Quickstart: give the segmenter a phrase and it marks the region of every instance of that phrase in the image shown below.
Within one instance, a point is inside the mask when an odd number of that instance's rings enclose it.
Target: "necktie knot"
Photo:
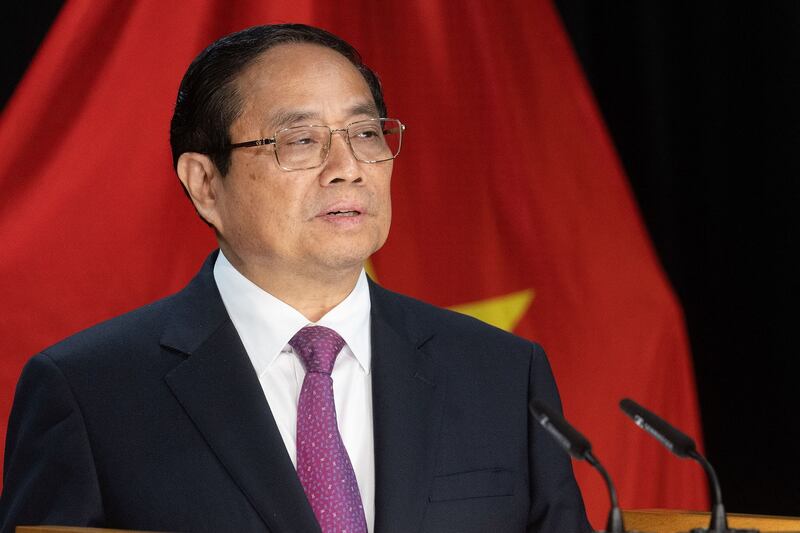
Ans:
[[[302,359],[307,373],[316,372],[330,375],[332,371],[336,357],[345,344],[344,339],[332,329],[322,326],[306,326],[296,333],[288,343]]]

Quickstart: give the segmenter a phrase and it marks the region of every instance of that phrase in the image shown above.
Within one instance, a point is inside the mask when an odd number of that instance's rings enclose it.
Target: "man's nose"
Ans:
[[[360,182],[362,179],[360,172],[360,166],[353,153],[347,137],[348,133],[343,129],[332,130],[328,156],[321,177],[324,185],[345,181]]]

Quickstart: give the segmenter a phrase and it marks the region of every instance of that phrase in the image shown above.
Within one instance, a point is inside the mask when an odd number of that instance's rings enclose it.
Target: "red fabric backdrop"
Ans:
[[[624,507],[705,507],[705,484],[698,466],[677,460],[631,425],[615,407],[620,397],[631,396],[698,437],[700,428],[689,353],[680,309],[650,245],[613,146],[554,7],[546,0],[496,2],[429,0],[328,2],[324,0],[281,2],[211,0],[187,2],[71,0],[65,6],[16,93],[0,117],[0,223],[2,298],[5,309],[0,317],[0,422],[3,428],[21,366],[30,355],[77,330],[177,290],[191,277],[214,244],[210,231],[197,219],[170,167],[168,125],[180,76],[193,57],[213,39],[253,24],[296,21],[325,27],[352,42],[382,77],[391,114],[408,123],[407,142],[395,168],[393,188],[395,216],[389,242],[372,260],[382,284],[443,306],[460,306],[523,291],[533,296],[513,323],[515,333],[538,340],[548,349],[568,417],[593,441],[595,450],[616,479]],[[593,524],[602,525],[608,499],[599,477],[584,464],[575,464]]]

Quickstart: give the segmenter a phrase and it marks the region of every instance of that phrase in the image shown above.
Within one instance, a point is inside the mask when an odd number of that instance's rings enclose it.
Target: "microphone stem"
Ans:
[[[706,472],[711,483],[714,496],[711,519],[709,530],[711,532],[724,532],[728,531],[727,517],[722,500],[721,488],[715,472],[712,466],[708,460],[696,451],[694,449],[688,453],[690,457],[700,463]]]
[[[598,461],[590,451],[586,453],[586,460],[600,472],[606,483],[609,492],[611,508],[609,512],[606,528],[607,533],[625,533],[622,515],[619,506],[616,490],[609,474],[599,461]]]

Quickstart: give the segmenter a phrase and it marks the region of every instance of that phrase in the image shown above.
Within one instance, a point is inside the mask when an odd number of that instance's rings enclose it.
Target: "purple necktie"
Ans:
[[[306,373],[298,403],[296,436],[297,448],[297,472],[302,485],[323,533],[367,533],[364,511],[354,471],[337,426],[331,373],[337,355],[346,343],[334,330],[321,326],[307,326],[302,329],[288,342],[304,362]]]

